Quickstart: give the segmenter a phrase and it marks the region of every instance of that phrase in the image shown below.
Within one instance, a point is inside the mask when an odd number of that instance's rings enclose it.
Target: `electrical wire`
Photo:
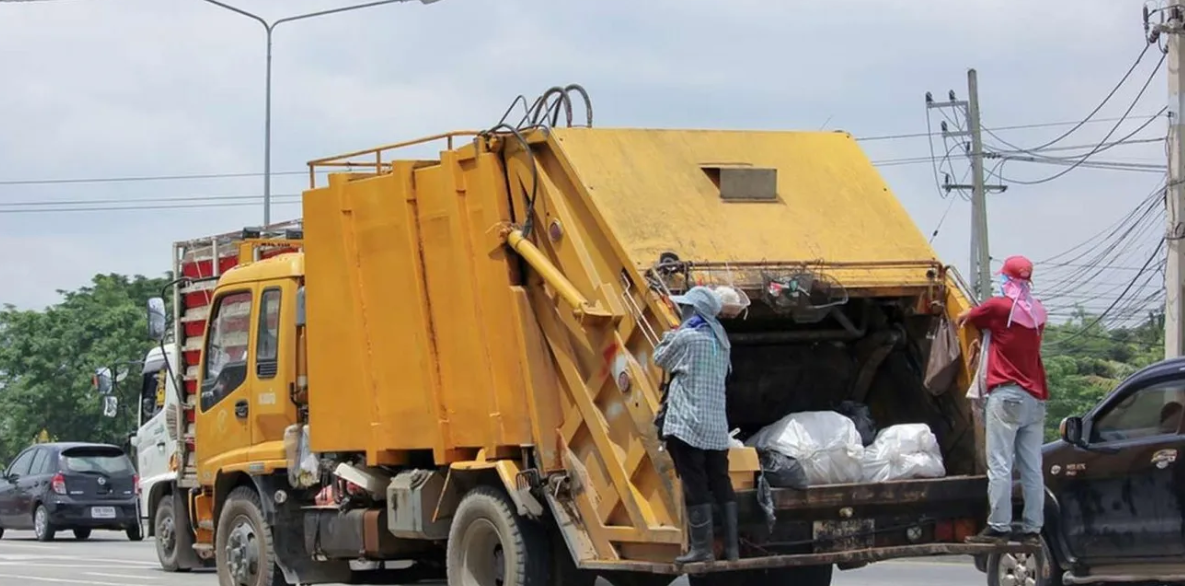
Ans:
[[[1152,255],[1150,255],[1144,265],[1144,269],[1131,280],[1127,288],[1113,301],[1111,305],[1100,314],[1090,323],[1082,327],[1081,331],[1088,331],[1092,328],[1100,323],[1121,301],[1135,284],[1138,279],[1153,261],[1164,249],[1165,240],[1162,238]],[[1053,346],[1064,344],[1077,338],[1080,334],[1076,333],[1068,337],[1060,339],[1050,343]]]
[[[1067,174],[1077,168],[1089,158],[1100,151],[1102,147],[1120,127],[1139,102],[1165,61],[1166,55],[1162,54],[1161,58],[1136,96],[1121,118],[1104,137],[1097,147],[1085,155],[1077,163],[1054,175],[1037,180],[1024,180],[1006,179],[1001,173],[1000,180],[1025,185],[1037,185],[1053,181]]]
[[[1081,121],[1062,121],[1060,122],[1032,123],[1028,124],[1001,126],[995,127],[995,131],[1049,128],[1076,125]],[[863,137],[856,137],[855,140],[863,142],[869,142],[885,140],[897,140],[929,137],[940,133],[927,132],[923,133],[906,133],[886,135],[878,135]],[[1087,123],[1094,124],[1119,121],[1125,118],[1113,117],[1115,118],[1103,118],[1091,120]],[[1157,115],[1147,115],[1129,116],[1125,119],[1136,119],[1155,118]]]
[[[1111,99],[1124,85],[1150,49],[1150,44],[1144,42],[1144,47],[1135,60],[1120,80],[1108,93],[1098,105],[1081,121],[1059,136],[1041,145],[1027,149],[1014,145],[994,134],[990,128],[981,126],[984,131],[1009,146],[1021,152],[1033,153],[1051,146],[1065,139],[1090,121]]]

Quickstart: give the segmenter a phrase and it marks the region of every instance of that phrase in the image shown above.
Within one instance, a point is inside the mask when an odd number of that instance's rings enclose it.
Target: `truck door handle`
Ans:
[[[236,418],[243,419],[247,418],[248,412],[248,401],[244,399],[236,402],[235,405],[235,414]]]

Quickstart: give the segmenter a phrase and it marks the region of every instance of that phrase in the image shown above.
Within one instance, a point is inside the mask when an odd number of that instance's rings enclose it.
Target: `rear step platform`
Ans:
[[[942,555],[984,555],[992,553],[1017,553],[1038,554],[1041,547],[1016,543],[1004,545],[939,543],[875,548],[849,551],[808,554],[781,555],[746,558],[731,562],[724,560],[686,564],[679,567],[673,563],[663,563],[639,561],[603,561],[580,563],[580,569],[606,571],[634,571],[673,575],[686,574],[701,574],[721,571],[770,569],[783,567],[808,566],[841,563],[866,563],[898,558],[935,556]]]

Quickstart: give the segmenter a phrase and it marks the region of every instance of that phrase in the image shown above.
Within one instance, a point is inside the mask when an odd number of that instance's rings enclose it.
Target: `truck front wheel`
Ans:
[[[174,510],[173,497],[170,493],[161,497],[158,503],[154,519],[154,533],[157,556],[162,569],[169,572],[176,572],[183,571],[178,560],[178,534]]]
[[[215,548],[216,563],[220,586],[287,586],[282,573],[276,565],[272,535],[269,527],[265,524],[259,497],[252,488],[240,487],[232,490],[223,506],[218,520]]]
[[[457,508],[449,533],[447,549],[447,573],[449,586],[551,586],[548,582],[550,549],[543,527],[517,515],[506,497],[495,489],[482,486],[469,492]]]

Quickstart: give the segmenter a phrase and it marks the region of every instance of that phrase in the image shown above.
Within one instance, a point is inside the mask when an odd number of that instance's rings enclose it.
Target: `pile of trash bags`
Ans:
[[[908,424],[894,425],[877,432],[867,406],[847,400],[835,411],[817,411],[793,413],[762,429],[743,443],[758,450],[764,476],[772,487],[803,489],[812,485],[842,484],[925,478],[939,478],[945,476],[945,469],[936,437],[926,424]]]

